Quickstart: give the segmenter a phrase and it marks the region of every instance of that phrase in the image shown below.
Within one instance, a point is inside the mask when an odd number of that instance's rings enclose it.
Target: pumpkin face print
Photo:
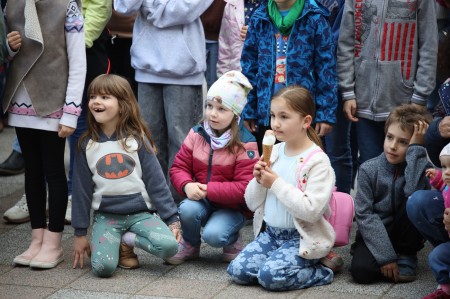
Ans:
[[[118,153],[112,153],[106,155],[99,159],[96,165],[97,173],[102,177],[108,179],[118,179],[123,178],[129,175],[134,171],[135,165],[135,161],[129,156],[124,154]]]

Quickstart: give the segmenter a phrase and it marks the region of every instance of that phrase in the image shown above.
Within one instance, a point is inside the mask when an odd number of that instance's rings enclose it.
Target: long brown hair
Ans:
[[[288,106],[293,110],[297,112],[303,117],[310,115],[314,121],[315,115],[315,104],[309,92],[306,88],[296,85],[290,85],[292,86],[283,87],[273,96],[272,100],[277,98],[281,98],[285,100]],[[307,135],[309,139],[323,149],[323,145],[321,139],[317,134],[313,126],[310,126],[307,130]]]
[[[120,76],[111,74],[105,74],[97,77],[93,80],[89,86],[87,94],[89,99],[91,95],[111,95],[117,98],[120,112],[119,119],[115,131],[117,139],[126,151],[130,149],[126,141],[131,138],[136,139],[140,149],[143,144],[149,153],[151,148],[156,153],[156,149],[149,129],[141,117],[139,107],[129,82],[124,78]],[[98,142],[101,129],[100,124],[96,122],[92,114],[89,110],[87,114],[88,124],[88,130],[80,137],[79,146],[81,146],[86,140],[91,139]],[[144,140],[148,139],[150,145]]]

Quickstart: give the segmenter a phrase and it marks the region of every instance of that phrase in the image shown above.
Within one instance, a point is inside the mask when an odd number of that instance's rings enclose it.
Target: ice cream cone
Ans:
[[[263,149],[263,160],[268,164],[269,164],[272,151],[273,147],[273,145],[266,145],[264,144],[262,145]]]

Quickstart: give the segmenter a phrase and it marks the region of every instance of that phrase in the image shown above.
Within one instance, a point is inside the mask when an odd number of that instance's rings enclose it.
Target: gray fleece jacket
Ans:
[[[384,121],[395,107],[405,103],[414,103],[425,106],[428,97],[434,89],[436,71],[438,39],[435,6],[435,1],[425,0],[346,0],[339,35],[337,56],[339,88],[344,100],[356,99],[357,108],[356,115],[363,118],[378,121]]]
[[[355,198],[355,216],[359,231],[366,245],[380,266],[387,264],[396,260],[397,255],[390,241],[386,227],[393,223],[394,213],[392,209],[393,203],[396,211],[406,204],[408,197],[417,190],[430,189],[429,181],[425,176],[425,170],[433,165],[428,161],[426,149],[420,145],[410,145],[407,151],[406,158],[406,163],[394,165],[388,162],[384,153],[377,157],[367,161],[360,166],[358,177],[358,191]]]

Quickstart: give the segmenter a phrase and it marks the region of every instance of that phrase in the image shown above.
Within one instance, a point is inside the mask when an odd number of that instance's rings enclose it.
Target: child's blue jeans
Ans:
[[[179,206],[179,213],[183,234],[183,239],[191,245],[195,247],[199,247],[201,243],[201,227],[203,227],[203,240],[212,247],[220,248],[232,244],[237,241],[240,229],[245,225],[246,217],[238,211],[227,209],[214,207],[209,201],[205,199],[197,201],[196,200],[184,199]]]
[[[122,235],[128,231],[136,233],[135,246],[161,258],[169,258],[176,254],[178,250],[178,244],[174,236],[166,224],[158,217],[147,212],[138,213],[129,215],[122,215],[97,212],[94,215],[91,244],[92,257],[91,258],[92,270],[95,275],[101,277],[109,277],[113,274],[117,267],[119,259],[119,249]]]
[[[408,217],[418,230],[434,247],[433,251],[429,254],[429,265],[436,279],[439,284],[450,284],[450,241],[448,232],[446,231],[443,223],[444,205],[444,200],[440,191],[434,190],[421,190],[415,192],[407,201],[407,209]]]
[[[247,245],[244,249],[229,265],[227,271],[236,283],[245,285],[250,284],[259,284],[266,289],[273,291],[282,291],[299,289],[328,284],[332,282],[334,276],[332,270],[321,265],[318,258],[310,260],[299,257],[300,235],[296,229],[284,229],[267,226],[265,231],[260,233],[256,239]]]

